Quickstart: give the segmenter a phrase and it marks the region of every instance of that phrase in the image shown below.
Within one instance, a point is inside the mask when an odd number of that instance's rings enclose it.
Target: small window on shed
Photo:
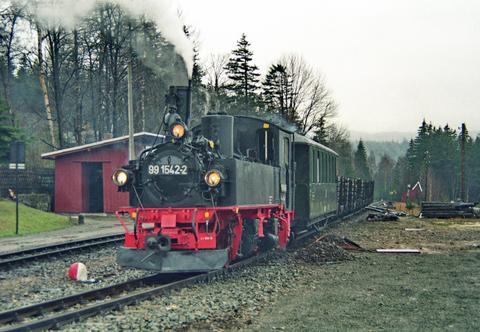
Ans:
[[[317,164],[316,162],[316,181],[314,182],[321,182],[320,173],[320,153],[318,150],[316,153]]]

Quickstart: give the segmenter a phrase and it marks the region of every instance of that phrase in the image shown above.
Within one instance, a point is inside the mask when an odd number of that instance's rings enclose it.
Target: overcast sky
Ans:
[[[224,53],[232,50],[243,31],[252,45],[255,62],[264,73],[269,64],[283,54],[294,52],[303,55],[306,60],[324,73],[328,84],[340,106],[338,121],[352,130],[374,132],[397,131],[414,132],[423,118],[435,124],[449,123],[454,128],[464,121],[470,129],[480,130],[480,1],[452,0],[372,0],[368,1],[354,0],[255,0],[177,0],[182,8],[185,21],[199,29],[201,42],[201,54],[203,58],[212,53]]]

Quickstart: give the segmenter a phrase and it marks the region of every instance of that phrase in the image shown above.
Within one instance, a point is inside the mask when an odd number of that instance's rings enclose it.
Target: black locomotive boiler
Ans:
[[[126,230],[125,241],[118,255],[118,262],[125,266],[168,272],[187,272],[220,269],[235,260],[275,247],[284,248],[293,236],[319,226],[335,216],[353,211],[371,202],[373,194],[373,183],[337,178],[337,153],[278,122],[245,116],[233,116],[225,114],[208,114],[201,119],[201,123],[190,131],[185,120],[189,117],[189,98],[183,87],[171,88],[167,98],[167,113],[164,120],[165,139],[142,152],[138,160],[133,161],[113,174],[113,181],[121,191],[129,191],[132,206],[120,209],[116,214]],[[132,231],[127,225],[127,218],[133,223]]]

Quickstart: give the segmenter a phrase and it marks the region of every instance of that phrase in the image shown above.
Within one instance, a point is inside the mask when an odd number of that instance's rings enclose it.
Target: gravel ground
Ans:
[[[6,310],[52,299],[114,284],[148,274],[148,271],[123,269],[116,263],[116,246],[109,247],[100,249],[96,248],[94,251],[65,255],[58,257],[42,260],[24,265],[14,267],[9,270],[0,272],[0,311]],[[74,282],[68,279],[67,272],[70,265],[75,262],[83,262],[87,267],[89,274],[89,279],[94,279],[99,282],[90,284]]]
[[[310,266],[305,261],[311,262],[315,261],[317,265],[342,261],[346,259],[352,260],[352,256],[333,244],[317,241],[309,247],[290,252],[280,252],[273,255],[269,261],[255,264],[218,279],[208,284],[197,285],[173,292],[166,296],[154,298],[106,315],[93,317],[83,322],[73,324],[63,327],[67,331],[125,331],[202,330],[220,330],[232,326],[232,321],[238,321],[247,322],[252,320],[263,308],[276,299],[286,294],[299,283],[305,283],[313,275]]]
[[[386,248],[418,248],[423,254],[395,254],[355,253],[355,260],[342,264],[318,266],[311,264],[308,268],[308,282],[300,282],[283,296],[278,298],[250,321],[241,321],[227,327],[226,331],[270,331],[275,330],[298,331],[477,331],[480,323],[480,219],[464,220],[428,220],[408,217],[392,222],[363,222],[353,227],[347,222],[330,231],[345,236],[367,249]]]

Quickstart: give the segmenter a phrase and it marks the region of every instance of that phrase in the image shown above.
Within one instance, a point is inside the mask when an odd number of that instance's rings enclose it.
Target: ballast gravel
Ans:
[[[347,255],[340,255],[339,251],[344,250],[329,244],[321,248],[321,252],[315,252],[315,247],[299,249],[293,252],[273,254],[270,260],[245,267],[205,284],[199,284],[188,287],[129,306],[119,310],[92,317],[84,321],[64,326],[63,331],[121,331],[208,330],[221,330],[234,326],[239,322],[246,324],[259,313],[260,309],[277,298],[285,294],[293,287],[299,284],[308,284],[314,273],[311,266],[305,262],[313,260],[305,257],[313,255],[315,261],[319,263],[334,262],[353,258]],[[319,260],[320,255],[325,258]]]
[[[111,246],[104,248],[96,248],[87,252],[67,254],[53,258],[44,259],[13,267],[9,270],[0,272],[0,312],[19,307],[43,302],[48,300],[114,284],[143,276],[150,273],[142,270],[122,269],[116,262],[116,247]],[[85,283],[75,282],[67,278],[67,271],[70,265],[75,262],[81,262],[86,265],[89,279],[94,279],[93,283]]]

